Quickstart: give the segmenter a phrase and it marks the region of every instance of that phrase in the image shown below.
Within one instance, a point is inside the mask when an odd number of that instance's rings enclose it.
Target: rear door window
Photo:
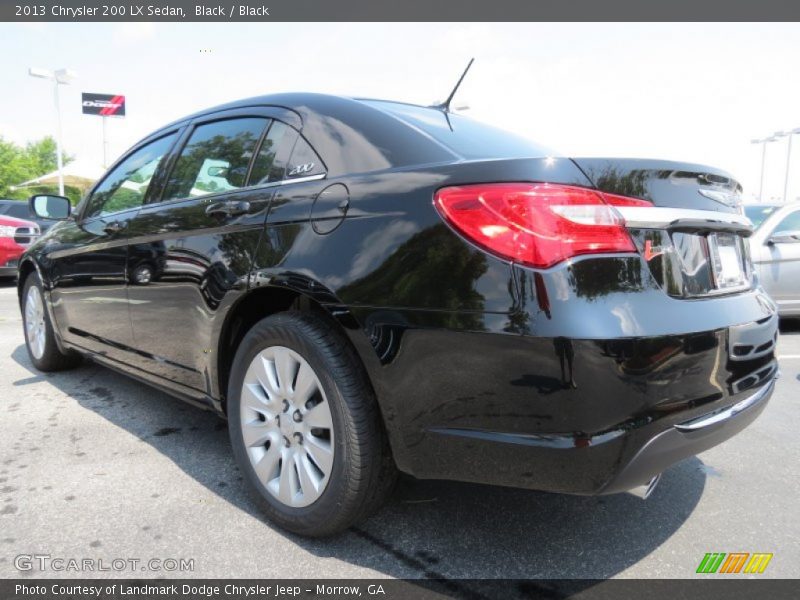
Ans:
[[[298,133],[291,127],[279,121],[273,121],[256,157],[251,174],[250,185],[256,185],[280,181],[284,178],[287,164],[293,148],[298,137]]]
[[[257,144],[270,119],[263,118],[235,118],[203,124],[196,127],[181,152],[173,168],[163,196],[164,201],[175,199],[193,198],[209,194],[235,190],[246,185],[247,172]]]
[[[288,163],[286,173],[286,178],[291,179],[324,174],[326,170],[324,165],[318,155],[304,138],[300,136],[295,145]]]

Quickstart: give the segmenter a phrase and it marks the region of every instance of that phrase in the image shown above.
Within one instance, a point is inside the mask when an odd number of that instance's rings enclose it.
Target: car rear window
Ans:
[[[459,114],[449,113],[445,114],[442,110],[386,101],[368,100],[365,104],[389,113],[422,131],[458,155],[466,159],[491,158],[524,158],[552,156],[552,152],[546,148],[516,134],[484,124]]]

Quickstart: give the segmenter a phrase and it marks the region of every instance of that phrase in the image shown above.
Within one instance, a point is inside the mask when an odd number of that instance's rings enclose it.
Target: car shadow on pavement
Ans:
[[[699,459],[693,457],[666,471],[658,488],[646,502],[628,493],[602,497],[579,497],[444,481],[421,481],[405,476],[385,508],[366,522],[337,537],[323,540],[309,540],[284,533],[285,537],[319,557],[331,557],[394,577],[419,579],[472,578],[605,578],[614,576],[643,559],[673,535],[695,509],[703,493],[706,477],[705,467]],[[262,518],[232,460],[225,422],[210,412],[201,411],[115,372],[90,362],[73,371],[42,375],[33,369],[23,344],[11,356],[32,375],[11,383],[16,387],[44,379],[80,404],[153,447],[195,480],[241,510]],[[262,519],[264,528],[274,528]]]

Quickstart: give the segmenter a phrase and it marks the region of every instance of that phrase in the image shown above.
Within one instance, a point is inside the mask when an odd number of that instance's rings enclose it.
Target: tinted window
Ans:
[[[291,157],[287,166],[286,179],[305,177],[321,174],[325,172],[325,168],[320,158],[304,138],[299,137],[292,152]]]
[[[32,215],[31,214],[27,202],[17,202],[12,204],[10,203],[5,207],[0,208],[0,212],[4,212],[4,214],[21,219],[30,219]]]
[[[101,216],[140,206],[144,200],[152,178],[158,167],[163,157],[169,150],[175,139],[175,133],[155,141],[139,149],[130,155],[107,175],[95,190],[88,202],[88,207],[84,217]]]
[[[288,159],[298,135],[296,131],[287,125],[279,121],[273,121],[255,160],[250,179],[251,184],[260,184],[283,180]]]
[[[744,207],[745,214],[750,220],[755,228],[758,228],[769,215],[777,209],[777,206],[761,205],[749,205]]]
[[[368,101],[367,104],[391,114],[421,130],[458,155],[468,159],[481,158],[508,158],[543,157],[554,155],[551,151],[523,137],[479,122],[458,114],[446,113],[441,110],[381,101]]]
[[[248,167],[257,143],[268,121],[262,118],[244,118],[219,121],[198,126],[183,149],[172,171],[164,196],[164,200],[196,197],[211,193],[233,190],[244,186]]]
[[[792,232],[800,231],[800,211],[795,211],[782,219],[775,229],[773,233]]]

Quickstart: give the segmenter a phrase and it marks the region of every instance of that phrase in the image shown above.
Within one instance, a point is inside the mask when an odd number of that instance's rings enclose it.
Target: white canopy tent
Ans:
[[[75,161],[63,167],[63,176],[65,185],[85,191],[101,177],[105,171],[102,167],[89,163],[79,161]],[[43,185],[58,185],[58,170],[16,185],[11,187],[12,190]]]

